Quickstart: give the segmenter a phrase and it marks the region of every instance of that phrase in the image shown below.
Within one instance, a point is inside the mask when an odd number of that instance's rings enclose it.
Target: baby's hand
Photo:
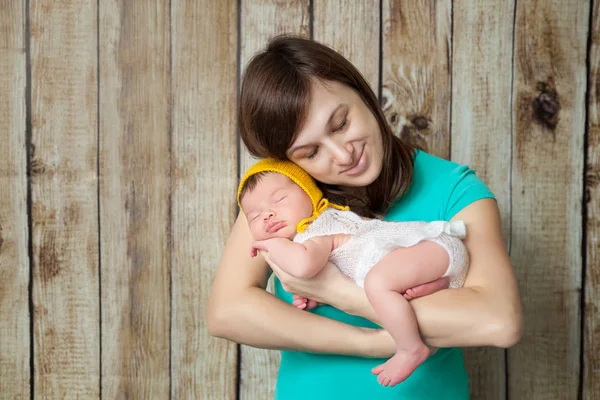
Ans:
[[[298,295],[292,294],[293,300],[292,304],[299,309],[308,310],[312,309],[319,305],[320,304],[315,301]]]
[[[261,241],[256,241],[252,243],[250,251],[251,253],[251,257],[255,257],[258,255],[258,251],[263,251],[268,252],[267,241],[268,240],[263,240]]]

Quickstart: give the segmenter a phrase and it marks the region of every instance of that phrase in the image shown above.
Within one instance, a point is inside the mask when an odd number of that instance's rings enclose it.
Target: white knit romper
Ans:
[[[360,287],[364,287],[364,281],[368,272],[376,263],[393,250],[402,247],[410,247],[424,240],[431,241],[440,245],[448,251],[450,262],[444,276],[450,277],[450,288],[462,287],[468,270],[468,253],[466,247],[461,239],[466,236],[466,229],[463,221],[448,222],[444,221],[424,222],[404,222],[384,221],[376,219],[365,220],[353,212],[328,208],[308,226],[304,232],[297,234],[294,238],[294,242],[301,243],[313,237],[340,234],[347,234],[352,237],[343,245],[332,251],[329,260],[334,264],[346,275],[355,281]]]

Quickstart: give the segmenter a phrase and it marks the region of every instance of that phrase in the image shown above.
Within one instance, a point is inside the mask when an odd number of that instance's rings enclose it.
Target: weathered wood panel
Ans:
[[[511,158],[511,134],[512,130],[511,95],[514,1],[495,2],[494,4],[462,0],[453,2],[452,67],[452,105],[451,160],[471,166],[488,185],[495,195],[501,212],[503,235],[508,246],[510,239],[510,163],[505,162]],[[505,351],[499,348],[464,348],[465,361],[470,380],[470,392],[474,399],[498,400],[505,399]]]
[[[170,169],[170,12],[168,0],[153,2],[127,0],[100,2],[100,44],[100,192],[102,315],[102,389],[104,398],[140,398],[167,399],[170,394]]]
[[[450,77],[451,59],[451,0],[436,1],[426,0],[406,2],[398,0],[382,0],[382,15],[383,21],[382,84],[381,103],[388,121],[395,133],[405,140],[418,146],[430,153],[445,158],[449,158],[450,99],[451,95]]]
[[[521,343],[508,352],[509,399],[566,399],[577,398],[580,373],[580,296],[582,272],[582,202],[583,150],[586,78],[585,66],[589,11],[589,4],[577,0],[556,2],[531,0],[516,2],[513,104],[514,126],[512,188],[512,222],[511,255],[515,266],[525,313],[525,332]]]
[[[264,49],[272,36],[286,33],[310,37],[310,19],[309,0],[296,0],[289,2],[275,2],[267,0],[245,0],[241,2],[240,17],[240,72],[243,76],[245,66],[255,53]],[[280,351],[258,349],[243,345],[239,347],[241,352],[240,385],[240,399],[245,400],[273,398],[280,359]],[[240,174],[242,174],[256,161],[248,152],[240,138]],[[272,278],[269,283],[268,290],[273,292]],[[227,201],[235,201],[234,196]]]
[[[240,14],[240,74],[243,75],[245,67],[254,54],[265,49],[270,38],[276,35],[283,34],[301,35],[308,38],[310,34],[310,19],[309,0],[296,0],[288,2],[275,2],[267,0],[242,0]],[[244,172],[256,161],[247,151],[242,141],[240,153],[240,173]]]
[[[341,0],[339,1],[315,1],[313,6],[314,10],[313,21],[313,33],[314,39],[330,46],[342,54],[355,65],[377,95],[379,84],[380,15],[379,2],[369,1]]]
[[[30,369],[29,365],[30,353],[30,339],[28,299],[29,268],[30,262],[28,255],[26,151],[26,102],[25,98],[26,82],[26,52],[24,39],[25,17],[25,1],[0,0],[0,85],[0,92],[4,98],[0,107],[0,131],[4,139],[0,143],[0,227],[0,385],[3,397],[13,399],[25,399],[30,397]]]
[[[587,107],[588,123],[587,162],[585,174],[586,189],[584,202],[586,221],[584,221],[586,228],[586,256],[584,318],[583,368],[583,385],[582,392],[584,400],[595,400],[600,393],[600,1],[595,0],[593,6],[590,37],[588,84],[588,102]]]
[[[172,399],[236,399],[237,386],[237,345],[210,337],[205,326],[206,304],[213,276],[235,217],[235,193],[237,186],[236,94],[237,62],[237,3],[233,0],[216,3],[210,0],[174,2],[171,7],[173,56],[172,75],[173,92],[172,183],[172,329],[171,340],[172,362]]]
[[[34,357],[34,398],[99,398],[99,316],[97,163],[97,1],[56,2],[32,0],[29,4],[31,75],[31,142],[29,146],[31,185],[31,208],[33,257]]]

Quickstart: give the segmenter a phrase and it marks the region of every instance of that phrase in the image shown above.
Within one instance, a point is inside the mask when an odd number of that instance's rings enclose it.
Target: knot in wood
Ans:
[[[541,92],[536,98],[534,102],[534,112],[537,120],[550,128],[554,128],[558,122],[558,114],[560,109],[560,105],[557,99],[555,94],[550,93],[546,92]]]
[[[422,116],[418,116],[414,118],[413,118],[412,122],[417,129],[420,130],[426,129],[428,126],[428,119]]]

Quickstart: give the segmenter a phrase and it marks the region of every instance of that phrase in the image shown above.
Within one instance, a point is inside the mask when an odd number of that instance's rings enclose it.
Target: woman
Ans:
[[[309,40],[284,36],[273,39],[266,50],[255,57],[247,67],[242,86],[240,101],[240,133],[250,152],[256,156],[288,159],[298,164],[320,182],[326,197],[337,203],[350,204],[352,210],[367,217],[382,216],[390,220],[464,220],[468,234],[465,242],[470,254],[470,269],[463,288],[439,291],[411,301],[425,343],[440,348],[405,381],[393,388],[381,387],[369,371],[395,352],[394,342],[385,331],[378,329],[375,314],[363,291],[330,264],[312,280],[293,279],[274,265],[270,266],[259,257],[251,259],[249,250],[252,240],[245,217],[238,217],[225,248],[213,285],[207,316],[210,334],[257,347],[283,350],[275,397],[283,399],[459,399],[468,398],[468,380],[459,346],[511,346],[519,340],[522,330],[521,306],[512,267],[501,236],[499,211],[490,191],[468,168],[413,149],[393,135],[373,92],[354,66],[330,48]],[[292,293],[326,304],[308,312],[292,307]],[[276,274],[276,298],[264,291],[271,268]]]

